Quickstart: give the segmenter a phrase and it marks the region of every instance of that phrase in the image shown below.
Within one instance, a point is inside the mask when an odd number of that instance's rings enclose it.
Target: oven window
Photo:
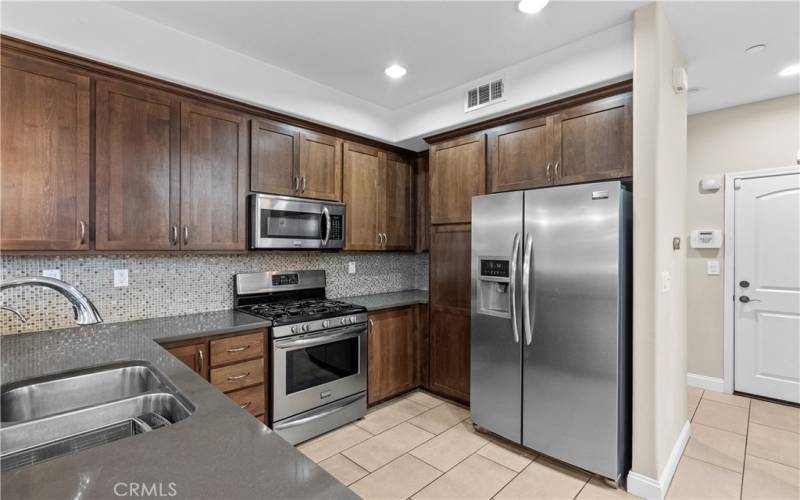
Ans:
[[[286,357],[286,395],[359,373],[358,372],[359,366],[358,352],[359,346],[359,337],[353,337],[347,339],[287,352]]]
[[[316,240],[320,239],[321,231],[321,214],[277,210],[261,209],[261,237],[266,238],[279,238],[312,239]]]

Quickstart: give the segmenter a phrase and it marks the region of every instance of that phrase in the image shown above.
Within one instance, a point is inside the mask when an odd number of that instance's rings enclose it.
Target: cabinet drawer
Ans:
[[[264,332],[258,332],[249,334],[215,340],[211,340],[210,345],[210,363],[212,367],[228,363],[263,357],[264,347]]]
[[[265,405],[265,389],[263,384],[257,386],[234,391],[226,394],[244,409],[248,411],[253,415],[260,415],[264,413]]]
[[[222,391],[226,392],[250,385],[259,384],[264,381],[264,359],[259,359],[218,368],[213,368],[210,372],[210,379],[212,384]]]

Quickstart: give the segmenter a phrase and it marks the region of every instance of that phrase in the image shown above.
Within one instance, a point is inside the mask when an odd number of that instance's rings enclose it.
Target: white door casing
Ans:
[[[738,391],[800,403],[800,174],[792,174],[736,179],[734,199],[734,354],[734,389]]]

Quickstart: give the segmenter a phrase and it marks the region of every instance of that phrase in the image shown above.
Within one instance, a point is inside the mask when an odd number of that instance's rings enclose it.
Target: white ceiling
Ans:
[[[800,92],[800,77],[779,77],[778,72],[790,64],[800,62],[800,2],[794,1],[775,2],[759,1],[744,2],[692,1],[688,2],[669,2],[665,4],[665,11],[687,60],[690,87],[699,90],[689,94],[689,113],[693,114]],[[745,49],[756,44],[767,44],[766,50],[752,55],[745,54]]]
[[[124,1],[114,5],[189,34],[202,38],[387,108],[396,109],[450,89],[589,35],[630,20],[632,12],[644,1],[592,2],[556,1],[536,16],[526,16],[517,11],[515,1],[480,2],[240,2]],[[384,68],[395,62],[406,67],[409,73],[402,80],[392,80],[383,73]]]

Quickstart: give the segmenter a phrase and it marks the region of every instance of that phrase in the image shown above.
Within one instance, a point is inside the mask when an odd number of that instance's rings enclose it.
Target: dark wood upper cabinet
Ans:
[[[247,190],[247,122],[245,116],[194,102],[184,101],[181,105],[181,248],[187,250],[246,250],[246,220],[245,205]]]
[[[555,173],[555,183],[562,184],[627,177],[632,175],[632,95],[629,93],[607,98],[566,109],[553,117],[553,134],[555,147],[554,164],[559,165]]]
[[[348,250],[381,250],[381,239],[378,234],[382,231],[384,206],[383,187],[385,183],[382,152],[376,148],[347,142],[343,148],[344,179],[343,198],[346,205],[346,246]]]
[[[300,178],[299,196],[310,198],[337,201],[342,201],[342,140],[332,136],[308,131],[300,131],[300,160],[298,173]]]
[[[368,366],[368,403],[372,404],[410,390],[418,385],[418,352],[416,328],[416,307],[406,307],[402,308],[369,313]]]
[[[169,250],[178,248],[180,177],[179,153],[180,102],[172,96],[140,86],[100,80],[96,87],[96,157],[95,212],[96,216],[95,245],[97,250]]]
[[[384,225],[384,249],[389,250],[412,250],[414,246],[414,220],[413,205],[414,169],[411,163],[400,156],[386,152],[385,157],[385,185],[384,192],[385,202]]]
[[[252,191],[294,196],[298,195],[299,185],[298,176],[300,153],[300,130],[295,127],[268,120],[252,120],[251,127],[251,156],[250,187]]]
[[[492,129],[487,135],[490,192],[511,191],[541,186],[550,183],[553,175],[553,161],[552,118],[541,117]]]
[[[471,218],[471,197],[485,193],[485,151],[486,141],[485,134],[480,133],[433,145],[430,150],[429,164],[431,224],[469,223]]]
[[[61,66],[4,52],[2,58],[0,110],[2,133],[0,172],[2,183],[0,189],[0,250],[84,250],[90,247],[90,189],[91,185],[90,152],[90,78]]]

